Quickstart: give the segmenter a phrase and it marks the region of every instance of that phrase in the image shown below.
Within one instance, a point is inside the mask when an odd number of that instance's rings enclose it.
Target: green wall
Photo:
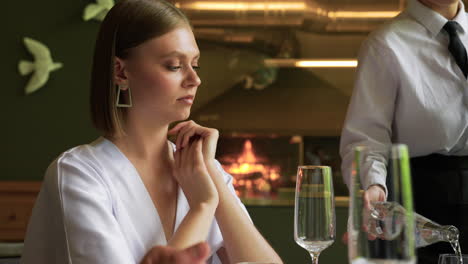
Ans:
[[[99,21],[82,21],[82,13],[85,6],[94,1],[80,0],[49,0],[47,1],[8,1],[4,2],[5,10],[0,19],[6,30],[3,34],[0,42],[3,60],[0,66],[1,78],[0,113],[0,138],[2,139],[0,157],[0,180],[41,180],[48,165],[62,152],[76,145],[88,143],[100,136],[91,124],[89,114],[89,83],[94,43],[99,27]],[[202,84],[198,91],[193,111],[231,87],[247,72],[255,71],[259,66],[262,58],[260,54],[245,50],[234,49],[199,41],[200,48],[202,55],[200,61],[202,68],[199,72]],[[64,67],[52,73],[45,86],[28,96],[23,93],[30,76],[20,76],[17,67],[19,60],[33,60],[32,56],[24,47],[22,38],[26,36],[38,40],[50,48],[54,61],[62,62]],[[238,61],[233,68],[232,61]]]
[[[81,19],[81,13],[88,1],[57,0],[47,1],[5,1],[6,11],[2,13],[2,24],[7,32],[2,34],[2,61],[0,70],[2,77],[0,125],[1,150],[0,163],[0,180],[40,180],[49,163],[60,153],[73,146],[91,141],[98,135],[91,126],[88,111],[88,87],[91,59],[95,37],[99,24],[92,22],[84,23]],[[33,60],[21,41],[24,36],[39,40],[50,48],[54,60],[64,63],[64,67],[50,75],[49,82],[42,88],[33,94],[25,96],[23,90],[30,76],[20,76],[17,70],[18,60]]]

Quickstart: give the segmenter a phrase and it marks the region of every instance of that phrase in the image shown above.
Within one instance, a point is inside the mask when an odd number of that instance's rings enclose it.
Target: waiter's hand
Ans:
[[[364,196],[364,208],[368,213],[373,207],[372,203],[374,202],[385,201],[386,195],[384,188],[380,185],[372,185],[365,191]],[[348,244],[348,232],[345,232],[342,237],[342,241],[344,244]],[[374,235],[368,234],[368,239],[373,240],[376,238]],[[366,227],[367,229],[367,223],[366,225],[365,229]]]
[[[157,246],[152,248],[146,255],[142,260],[141,264],[204,264],[206,260],[209,256],[210,250],[209,246],[206,242],[202,242],[188,248],[182,250],[178,250],[169,246]]]
[[[372,185],[365,191],[364,196],[364,203],[365,209],[369,210],[373,209],[373,207],[372,203],[375,202],[380,202],[385,201],[386,197],[385,191],[383,186],[379,185]]]
[[[371,185],[364,193],[363,201],[364,205],[364,211],[366,215],[365,219],[368,220],[371,218],[370,215],[370,211],[373,210],[373,203],[376,202],[381,202],[385,201],[386,197],[385,191],[383,186],[379,185]],[[372,221],[368,222],[365,222],[365,230],[367,231],[368,228],[375,230],[376,229],[375,224],[376,226],[376,221]],[[375,235],[368,233],[368,238],[369,240],[373,240],[377,237]]]

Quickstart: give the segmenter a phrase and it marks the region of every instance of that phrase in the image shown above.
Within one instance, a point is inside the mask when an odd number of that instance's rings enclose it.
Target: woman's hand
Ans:
[[[185,148],[188,146],[192,138],[197,136],[201,138],[203,143],[202,148],[203,155],[205,162],[212,162],[215,158],[217,143],[219,137],[219,133],[217,129],[203,127],[190,120],[190,121],[181,122],[169,131],[169,134],[172,135],[177,134],[176,144],[177,150]]]
[[[157,246],[152,248],[146,255],[142,260],[141,264],[200,264],[204,263],[209,256],[210,250],[209,246],[206,242],[202,242],[188,248],[182,250],[178,250],[172,247],[168,246]]]
[[[177,149],[174,156],[173,174],[183,191],[189,203],[191,210],[207,206],[205,205],[216,208],[218,204],[218,193],[205,165],[202,152],[202,140],[200,139],[194,138],[186,147]]]

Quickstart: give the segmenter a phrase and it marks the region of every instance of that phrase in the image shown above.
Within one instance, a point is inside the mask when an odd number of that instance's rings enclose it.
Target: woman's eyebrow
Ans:
[[[160,56],[160,58],[175,57],[186,58],[188,57],[187,54],[179,51],[173,51],[166,54]],[[194,59],[199,59],[200,57],[200,53],[197,53],[195,57],[194,55]]]

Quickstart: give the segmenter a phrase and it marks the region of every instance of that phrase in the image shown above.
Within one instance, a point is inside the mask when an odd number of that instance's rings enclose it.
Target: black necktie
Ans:
[[[445,31],[449,34],[449,44],[448,48],[450,52],[466,78],[468,73],[468,63],[466,50],[457,33],[457,28],[461,27],[457,22],[453,21],[448,21],[443,27]]]

